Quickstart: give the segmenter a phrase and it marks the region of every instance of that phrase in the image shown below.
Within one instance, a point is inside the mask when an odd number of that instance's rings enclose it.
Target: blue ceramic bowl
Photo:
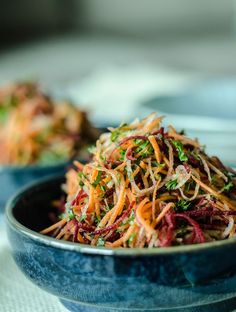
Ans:
[[[152,249],[112,249],[101,247],[93,247],[76,243],[64,242],[36,233],[50,224],[48,213],[54,210],[50,203],[61,196],[61,184],[64,178],[53,178],[30,186],[21,191],[9,201],[6,210],[7,227],[8,235],[14,259],[18,266],[31,281],[46,291],[59,297],[62,303],[71,311],[95,311],[99,312],[116,311],[208,311],[209,306],[212,311],[230,311],[236,307],[235,293],[236,289],[236,260],[236,239],[198,245]]]

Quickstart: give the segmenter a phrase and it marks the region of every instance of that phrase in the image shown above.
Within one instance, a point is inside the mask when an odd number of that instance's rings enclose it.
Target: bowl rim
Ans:
[[[46,170],[44,169],[48,170],[48,168],[52,169],[66,166],[71,163],[70,159],[65,159],[65,160],[52,164],[41,164],[43,165],[38,164],[20,165],[0,165],[0,173],[5,172],[16,172],[24,170],[25,171],[31,171]]]
[[[65,179],[63,175],[52,175],[52,176],[40,179],[35,182],[35,181],[28,184],[22,188],[7,201],[5,212],[5,217],[7,224],[11,229],[36,242],[44,245],[48,247],[53,247],[61,250],[77,252],[83,254],[107,256],[124,256],[129,257],[138,256],[169,256],[173,255],[195,253],[218,249],[224,246],[231,246],[236,244],[236,237],[218,241],[205,243],[180,246],[149,248],[121,248],[99,247],[59,240],[39,233],[28,228],[22,224],[14,217],[13,212],[15,205],[22,196],[35,189],[41,187],[45,184]]]

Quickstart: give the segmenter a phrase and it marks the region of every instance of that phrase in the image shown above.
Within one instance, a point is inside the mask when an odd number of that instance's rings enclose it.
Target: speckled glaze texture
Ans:
[[[213,311],[229,311],[236,307],[235,293],[236,289],[236,278],[234,274],[236,270],[236,241],[221,242],[213,246],[208,245],[191,248],[174,248],[146,251],[137,249],[131,250],[114,250],[102,248],[93,248],[70,243],[64,243],[48,238],[27,229],[23,226],[34,230],[38,227],[43,227],[48,222],[45,217],[50,209],[49,200],[59,197],[62,179],[54,179],[29,188],[14,198],[8,205],[6,213],[8,228],[8,235],[12,248],[14,259],[21,270],[37,285],[47,291],[59,297],[62,303],[71,311],[98,311],[206,311],[206,307]]]

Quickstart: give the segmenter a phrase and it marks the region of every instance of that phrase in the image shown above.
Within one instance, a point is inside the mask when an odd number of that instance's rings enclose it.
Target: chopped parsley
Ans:
[[[186,189],[187,193],[188,192],[194,187],[195,183],[194,181],[189,181],[191,182],[187,182],[185,183]]]
[[[173,179],[175,180],[171,180],[166,183],[166,186],[167,190],[174,190],[178,184],[178,183],[177,179]]]
[[[194,151],[191,151],[191,155],[195,158],[193,159],[200,160],[200,158],[198,154]]]
[[[230,182],[226,184],[225,184],[223,188],[222,187],[221,192],[229,192],[234,186],[235,185],[231,182]]]
[[[112,142],[116,142],[121,134],[123,134],[126,130],[127,129],[122,129],[128,125],[126,124],[122,124],[121,126],[115,129],[111,132],[111,137],[110,137]]]
[[[136,152],[139,152],[145,148],[149,145],[149,141],[147,140],[145,141],[140,139],[136,139],[135,138],[134,143],[138,145],[137,149],[136,147]]]
[[[153,156],[154,150],[151,146],[150,148],[146,149],[145,151],[141,153],[141,157],[143,158],[147,158],[151,156],[152,154]]]
[[[97,247],[101,247],[105,246],[105,242],[104,238],[100,237],[99,237],[97,241],[96,247],[97,245]]]
[[[120,134],[122,134],[122,130],[121,132],[119,129],[117,129],[111,132],[111,140],[112,142],[116,142]]]
[[[101,219],[101,216],[95,216],[94,219],[94,221],[96,225],[100,223]]]
[[[121,161],[123,161],[125,157],[126,151],[127,150],[125,150],[121,148],[120,147],[119,152],[121,156]]]
[[[179,133],[179,134],[184,135],[186,135],[186,133],[185,129],[182,129]]]
[[[84,182],[82,180],[84,177],[86,180],[86,177],[84,173],[83,172],[79,172],[78,174],[79,180],[80,178],[79,184],[82,188],[84,186]]]
[[[106,157],[101,154],[100,153],[100,158],[102,161],[106,161]]]
[[[68,212],[69,219],[71,220],[75,218],[75,214],[74,214],[73,210],[70,209]]]
[[[159,165],[160,164],[156,161],[152,161],[151,163],[152,167],[158,167]]]
[[[132,244],[133,241],[137,234],[138,233],[132,233],[129,238],[128,241],[129,246],[131,244]]]
[[[98,172],[97,176],[95,180],[92,184],[93,187],[96,187],[99,183],[101,179],[102,173],[102,171],[98,171]]]
[[[152,146],[150,146],[150,142],[149,141],[145,141],[140,139],[135,139],[134,142],[138,145],[135,150],[134,152],[136,153],[140,153],[141,151],[141,155],[139,155],[143,158],[146,158],[153,154],[154,150]]]
[[[87,216],[86,214],[82,214],[79,219],[79,222],[81,222],[85,220],[86,220]]]
[[[133,208],[130,215],[127,219],[128,220],[123,221],[122,224],[123,225],[124,225],[128,224],[133,225],[135,217],[135,214]]]
[[[87,149],[89,153],[94,154],[95,150],[96,150],[96,146],[94,145],[92,145],[87,148]]]
[[[85,178],[85,174],[81,171],[79,172],[78,173],[78,177],[81,178]]]
[[[110,209],[111,209],[115,206],[113,204],[109,204],[103,208],[105,211],[106,212],[110,211]]]
[[[192,203],[188,201],[183,199],[180,199],[177,203],[175,207],[175,211],[180,211],[178,212],[183,211],[184,211],[188,210],[191,204]]]
[[[100,189],[104,192],[106,192],[106,187],[104,185],[100,185]]]
[[[178,158],[179,156],[180,161],[188,161],[188,158],[183,149],[183,145],[180,141],[174,140],[172,140],[172,143],[175,147],[178,153]]]

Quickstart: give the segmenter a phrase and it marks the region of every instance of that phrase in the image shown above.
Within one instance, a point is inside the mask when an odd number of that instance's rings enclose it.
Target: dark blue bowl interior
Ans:
[[[35,188],[32,188],[22,196],[19,196],[16,200],[16,205],[13,211],[14,216],[18,222],[22,224],[26,227],[34,231],[38,232],[45,228],[49,226],[53,223],[50,217],[51,212],[57,216],[57,209],[53,205],[53,200],[59,200],[64,194],[61,189],[61,185],[65,182],[65,178],[61,175],[57,178],[52,180],[51,183],[47,184],[49,186],[41,193],[41,187],[36,184]]]

